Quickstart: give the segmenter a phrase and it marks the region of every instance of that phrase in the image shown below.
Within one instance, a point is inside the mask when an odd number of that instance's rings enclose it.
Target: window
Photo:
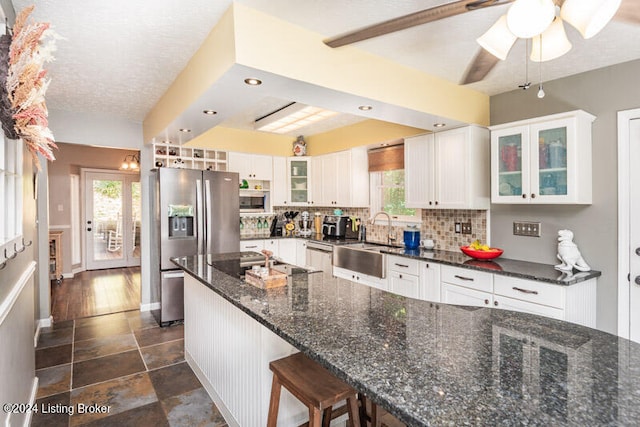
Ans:
[[[379,211],[387,212],[395,221],[412,222],[420,222],[421,218],[421,210],[415,209],[405,207],[405,192],[404,169],[394,169],[390,170],[370,173],[371,191],[371,213],[372,215]]]

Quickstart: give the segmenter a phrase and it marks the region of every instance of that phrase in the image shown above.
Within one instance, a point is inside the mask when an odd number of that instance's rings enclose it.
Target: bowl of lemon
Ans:
[[[498,248],[492,248],[485,244],[483,244],[478,240],[476,240],[467,246],[461,246],[460,248],[463,253],[468,256],[478,260],[489,260],[497,258],[503,254],[503,250]]]

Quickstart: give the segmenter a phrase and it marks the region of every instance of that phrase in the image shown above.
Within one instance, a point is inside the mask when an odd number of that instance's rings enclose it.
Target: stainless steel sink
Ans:
[[[384,278],[386,274],[386,255],[379,252],[387,246],[365,243],[356,243],[345,245],[335,245],[333,249],[333,265],[337,267],[343,268],[360,273],[380,278]]]

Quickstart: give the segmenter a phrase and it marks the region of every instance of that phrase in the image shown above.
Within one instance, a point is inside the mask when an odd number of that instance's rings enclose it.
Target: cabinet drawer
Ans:
[[[248,241],[241,241],[240,244],[240,250],[243,251],[254,251],[259,252],[264,249],[264,240],[250,240]]]
[[[527,313],[553,318],[561,320],[565,320],[564,310],[557,308],[548,306],[497,295],[494,295],[494,306],[495,308]]]
[[[520,300],[553,307],[564,308],[565,290],[563,286],[550,284],[539,282],[496,275],[494,279],[494,294],[501,295]]]
[[[469,269],[458,268],[449,266],[442,266],[441,271],[441,282],[444,282],[479,290],[487,292],[493,292],[493,276],[492,274]]]
[[[389,271],[395,271],[401,273],[411,274],[416,276],[419,275],[419,262],[418,260],[402,257],[392,256],[388,256],[388,261],[387,265]]]

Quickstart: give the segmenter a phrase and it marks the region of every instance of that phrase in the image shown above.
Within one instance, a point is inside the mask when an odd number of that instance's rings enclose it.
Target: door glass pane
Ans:
[[[290,166],[291,188],[290,186],[291,196],[290,198],[292,202],[304,203],[308,201],[308,184],[307,161],[291,161]]]
[[[567,195],[567,127],[540,130],[538,134],[539,150],[539,191],[541,195]]]
[[[131,185],[131,202],[132,222],[131,220],[132,228],[132,236],[131,236],[133,244],[131,250],[131,256],[134,258],[140,258],[140,230],[141,208],[141,187],[140,182],[133,182]]]
[[[514,135],[506,135],[498,138],[499,148],[499,195],[503,196],[522,195],[522,134],[516,134]]]
[[[118,180],[93,180],[93,217],[95,230],[94,239],[94,260],[98,261],[102,260],[119,259],[123,259],[123,227],[122,206],[123,182]]]

